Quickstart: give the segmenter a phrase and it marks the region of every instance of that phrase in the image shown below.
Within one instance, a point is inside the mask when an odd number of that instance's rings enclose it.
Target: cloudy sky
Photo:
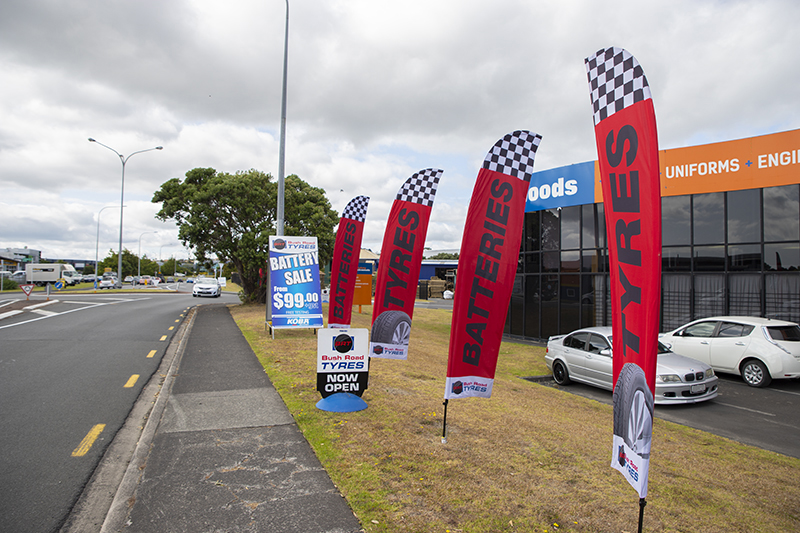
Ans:
[[[691,0],[654,1],[412,0],[290,0],[286,172],[324,189],[337,213],[356,195],[370,196],[363,246],[379,251],[389,209],[400,185],[417,170],[435,166],[444,170],[435,202],[426,246],[435,249],[459,248],[469,197],[482,160],[497,139],[515,129],[528,129],[544,136],[536,160],[537,171],[597,158],[583,58],[604,47],[624,47],[639,60],[651,85],[662,150],[800,128],[799,1],[703,1]],[[113,152],[86,139],[93,137],[124,155],[162,145],[164,150],[132,155],[125,172],[124,247],[151,257],[187,256],[174,225],[154,219],[159,207],[149,201],[163,182],[198,166],[229,172],[256,168],[277,177],[285,7],[282,0],[2,0],[0,12],[0,248],[29,246],[49,258],[94,258],[99,226],[100,258],[118,247],[121,162]]]

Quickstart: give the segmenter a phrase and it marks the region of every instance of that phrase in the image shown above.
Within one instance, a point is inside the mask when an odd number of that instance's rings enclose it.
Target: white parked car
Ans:
[[[613,391],[612,338],[612,327],[592,327],[577,330],[569,334],[549,337],[545,360],[557,384],[566,385],[574,381]],[[718,379],[713,369],[707,364],[673,352],[660,343],[657,358],[655,404],[669,404],[696,403],[712,399],[718,395],[717,384]]]
[[[193,285],[192,293],[193,297],[203,297],[201,296],[217,297],[221,297],[221,288],[217,279],[211,278],[198,278]]]
[[[660,336],[660,340],[676,351],[709,364],[717,371],[741,375],[747,384],[756,387],[765,387],[774,379],[800,378],[800,325],[791,322],[754,317],[723,316],[706,318],[691,322]]]

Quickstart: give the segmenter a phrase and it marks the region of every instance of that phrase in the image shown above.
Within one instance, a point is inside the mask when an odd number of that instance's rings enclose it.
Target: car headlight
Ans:
[[[677,382],[681,382],[681,378],[675,374],[666,374],[662,375],[656,375],[656,381],[662,383]]]
[[[713,377],[715,374],[714,370],[711,368],[709,368],[705,373],[706,379]]]

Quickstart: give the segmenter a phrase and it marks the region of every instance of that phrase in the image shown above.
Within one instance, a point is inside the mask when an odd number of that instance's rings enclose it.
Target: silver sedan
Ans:
[[[593,327],[577,330],[569,334],[549,337],[545,359],[557,384],[566,385],[574,381],[613,391],[612,338],[612,327]],[[675,353],[659,342],[657,359],[655,404],[670,404],[697,403],[717,397],[717,378],[713,370],[708,364]]]

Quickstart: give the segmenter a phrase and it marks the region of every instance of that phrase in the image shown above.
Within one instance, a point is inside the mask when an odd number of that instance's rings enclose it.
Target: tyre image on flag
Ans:
[[[357,196],[350,201],[343,211],[336,237],[331,271],[330,292],[330,300],[328,320],[328,328],[346,328],[350,326],[354,293],[365,218],[370,198],[366,196]]]
[[[488,153],[479,172],[470,202],[463,235],[458,267],[458,279],[455,289],[445,393],[444,398],[491,397],[498,354],[517,268],[527,195],[533,169],[534,159],[542,136],[519,129],[500,139]]]
[[[443,171],[438,169],[426,169],[413,174],[401,187],[391,208],[382,244],[380,261],[378,266],[369,350],[370,356],[393,359],[407,359],[412,317],[428,224],[438,184]]]
[[[608,235],[613,339],[613,403],[614,431],[611,466],[620,471],[639,494],[641,508],[646,497],[652,436],[653,412],[658,343],[661,273],[661,204],[657,133],[654,108],[648,83],[640,65],[630,53],[620,47],[600,50],[585,60],[593,110],[593,116]]]

